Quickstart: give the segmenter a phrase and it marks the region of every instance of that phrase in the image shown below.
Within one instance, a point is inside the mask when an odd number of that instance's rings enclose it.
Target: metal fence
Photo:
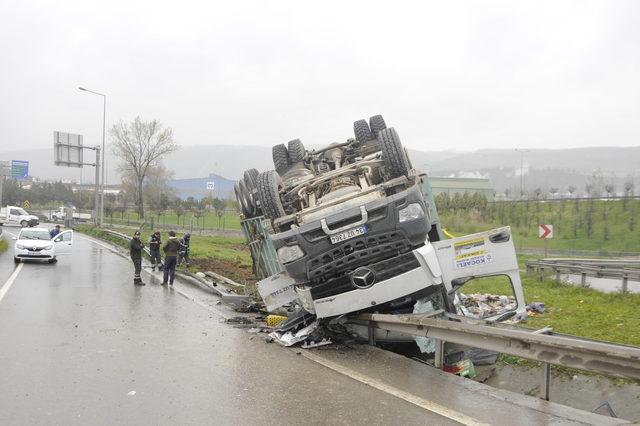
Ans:
[[[532,275],[537,274],[541,282],[546,274],[550,272],[556,275],[556,281],[560,281],[561,275],[577,275],[581,277],[581,285],[586,287],[586,281],[587,277],[620,279],[622,283],[622,292],[628,292],[628,280],[640,281],[640,260],[610,259],[591,259],[569,258],[555,258],[547,259],[531,260],[527,261],[527,274]]]

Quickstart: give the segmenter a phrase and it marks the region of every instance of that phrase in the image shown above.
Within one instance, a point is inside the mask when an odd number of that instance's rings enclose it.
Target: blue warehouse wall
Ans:
[[[169,182],[169,186],[174,189],[175,195],[184,200],[190,197],[197,199],[207,198],[212,192],[206,188],[207,182],[214,181],[213,197],[223,199],[235,199],[234,188],[235,181],[210,173],[209,177],[200,178],[180,179],[173,180]]]

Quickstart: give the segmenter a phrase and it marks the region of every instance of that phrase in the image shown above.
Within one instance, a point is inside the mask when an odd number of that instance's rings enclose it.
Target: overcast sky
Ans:
[[[20,1],[0,1],[0,150],[51,147],[54,129],[84,134],[87,145],[100,142],[102,105],[100,97],[76,90],[79,85],[107,94],[107,125],[139,115],[146,119],[155,118],[173,128],[177,142],[183,145],[206,144],[270,145],[298,137],[310,145],[343,140],[352,134],[352,121],[380,113],[397,129],[406,146],[424,150],[470,150],[478,148],[562,148],[611,145],[640,146],[640,1],[534,1],[470,2],[282,1],[99,1]]]

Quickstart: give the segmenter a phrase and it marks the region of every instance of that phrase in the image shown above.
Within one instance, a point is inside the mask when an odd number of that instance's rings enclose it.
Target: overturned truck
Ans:
[[[430,308],[465,314],[464,305],[460,303],[459,289],[473,278],[500,275],[509,279],[514,295],[508,310],[493,314],[502,319],[524,312],[525,306],[510,229],[507,227],[449,240],[443,238],[432,193],[426,176],[414,168],[396,130],[387,127],[381,115],[354,122],[354,136],[341,143],[332,143],[321,149],[309,150],[297,139],[273,147],[274,170],[259,172],[255,169],[247,170],[234,189],[242,210],[244,232],[251,250],[256,274],[259,278],[258,289],[269,311],[286,306],[323,321],[339,318],[358,312],[411,313],[428,302]]]

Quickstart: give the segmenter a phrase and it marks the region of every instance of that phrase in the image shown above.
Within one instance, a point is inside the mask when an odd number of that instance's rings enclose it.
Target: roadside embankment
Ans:
[[[252,269],[252,263],[251,258],[242,238],[192,234],[191,239],[190,252],[191,264],[189,268],[183,267],[191,272],[206,271],[212,271],[227,277],[241,284],[253,284],[255,280]],[[91,225],[82,224],[74,227],[77,231],[128,249],[128,242]],[[144,228],[141,232],[141,237],[146,246],[152,231]],[[109,229],[130,235],[134,233],[130,228],[117,227],[110,227]],[[166,241],[168,237],[166,232],[162,232],[162,242]],[[183,233],[177,233],[179,239]]]

